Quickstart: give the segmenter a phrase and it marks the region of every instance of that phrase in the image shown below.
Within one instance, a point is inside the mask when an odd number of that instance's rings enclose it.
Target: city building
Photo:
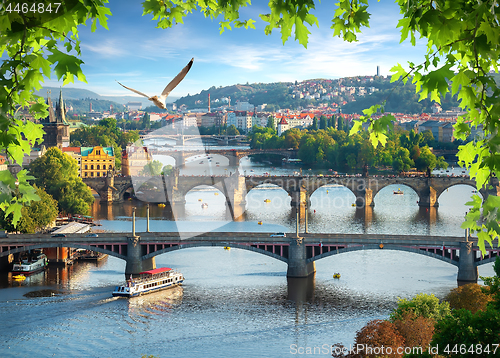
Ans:
[[[65,147],[63,148],[62,149],[63,153],[67,154],[77,161],[78,166],[79,170],[78,174],[81,178],[82,174],[82,168],[81,164],[82,159],[81,154],[81,147]]]
[[[123,176],[138,175],[143,170],[145,166],[153,160],[152,156],[147,147],[132,146],[128,146],[122,153],[122,157],[121,172]]]
[[[232,124],[233,125],[238,129],[240,130],[247,131],[252,128],[252,114],[254,113],[247,111],[232,111],[234,112],[229,112],[227,115],[227,125],[229,128]]]
[[[142,102],[135,102],[129,101],[126,106],[129,111],[137,111],[142,109]]]
[[[95,147],[81,147],[81,173],[82,178],[93,177],[103,177],[107,176],[108,171],[114,170],[115,160],[113,147],[107,147],[97,146]]]
[[[290,127],[288,123],[284,117],[283,117],[279,123],[278,122],[277,129],[277,135],[280,136],[287,130],[290,128]]]

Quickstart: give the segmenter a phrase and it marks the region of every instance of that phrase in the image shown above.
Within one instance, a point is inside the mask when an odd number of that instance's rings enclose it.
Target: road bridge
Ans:
[[[288,264],[287,277],[307,277],[315,271],[315,261],[334,255],[362,250],[399,250],[427,256],[458,266],[457,280],[461,282],[477,282],[477,266],[493,262],[499,254],[498,242],[494,242],[493,248],[488,248],[486,256],[482,256],[477,245],[477,239],[466,237],[426,236],[420,235],[347,234],[310,233],[297,235],[289,234],[285,237],[271,237],[272,233],[231,232],[183,233],[174,232],[168,233],[146,232],[144,233],[102,233],[97,238],[79,234],[70,234],[65,237],[54,238],[49,235],[37,234],[10,235],[0,241],[0,257],[6,256],[33,249],[56,247],[68,247],[85,249],[107,254],[126,261],[125,275],[135,275],[142,271],[155,268],[155,256],[177,250],[198,247],[229,247],[243,249],[266,255]]]

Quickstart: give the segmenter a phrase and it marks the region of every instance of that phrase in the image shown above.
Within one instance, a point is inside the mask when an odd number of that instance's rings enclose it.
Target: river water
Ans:
[[[384,250],[353,252],[317,260],[315,277],[308,280],[287,280],[285,263],[266,256],[243,250],[215,247],[180,250],[158,256],[155,261],[158,267],[167,266],[179,269],[187,279],[182,287],[132,299],[114,298],[110,294],[114,286],[124,280],[125,261],[110,257],[97,264],[81,263],[65,268],[50,267],[47,271],[32,276],[23,282],[13,282],[8,274],[0,274],[0,357],[18,357],[32,355],[39,357],[140,357],[145,354],[160,357],[289,357],[309,347],[320,356],[330,356],[329,347],[338,341],[348,345],[353,342],[356,332],[370,320],[386,318],[397,302],[398,297],[409,298],[421,292],[432,293],[441,298],[456,285],[457,267],[424,256],[404,252]],[[440,208],[430,210],[417,207],[417,195],[406,186],[388,187],[376,195],[374,211],[361,215],[352,204],[355,198],[346,188],[330,186],[321,188],[311,196],[309,232],[388,233],[463,236],[460,226],[472,188],[465,186],[453,186],[439,198]],[[173,216],[166,208],[151,205],[151,231],[207,231],[211,230],[236,231],[295,232],[295,223],[286,192],[276,188],[257,188],[248,193],[244,222],[229,221],[222,193],[208,187],[198,187],[188,193],[184,211]],[[132,207],[137,207],[137,232],[146,231],[146,205],[133,201],[110,205],[101,205],[96,201],[92,210],[103,231],[132,231]],[[290,172],[296,169],[269,168],[247,162],[239,169],[258,174],[265,172]],[[480,275],[491,276],[494,272],[491,264],[479,267]],[[341,280],[331,278],[334,272],[341,272]],[[404,195],[392,195],[398,188],[404,191]],[[201,208],[201,202],[208,202],[208,209]]]

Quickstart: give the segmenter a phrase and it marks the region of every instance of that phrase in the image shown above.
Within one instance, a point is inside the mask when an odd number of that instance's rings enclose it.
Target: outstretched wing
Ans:
[[[138,94],[143,96],[149,99],[151,97],[143,93],[132,88],[126,86],[117,81],[116,82],[118,83],[123,87]]]
[[[192,66],[194,59],[193,57],[190,61],[165,88],[162,93],[160,97],[162,100],[166,99],[169,94],[184,78],[189,71]]]

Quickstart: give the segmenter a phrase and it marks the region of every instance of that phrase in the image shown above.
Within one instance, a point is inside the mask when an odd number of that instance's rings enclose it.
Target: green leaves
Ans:
[[[361,32],[361,27],[369,27],[369,19],[370,15],[367,11],[368,5],[368,0],[357,0],[351,1],[347,0],[343,0],[336,3],[337,8],[332,21],[333,25],[331,27],[334,31],[333,36],[337,36],[342,37],[345,41],[352,42],[357,41],[356,33]]]
[[[349,133],[350,137],[362,129],[362,124],[368,121],[369,125],[368,128],[370,140],[373,145],[376,149],[379,143],[383,146],[387,143],[387,136],[389,132],[393,127],[394,116],[390,115],[384,115],[377,119],[373,119],[372,116],[373,115],[380,111],[382,114],[384,110],[383,105],[375,105],[362,111],[366,115],[361,117],[359,121],[355,121]]]
[[[18,111],[24,106],[36,120],[48,116],[47,107],[42,98],[34,95],[35,90],[41,88],[45,77],[50,78],[53,70],[59,79],[64,78],[63,84],[73,82],[75,75],[78,80],[86,81],[80,66],[83,62],[75,56],[62,52],[64,47],[67,52],[75,50],[79,56],[80,47],[77,28],[89,19],[93,21],[92,27],[94,31],[98,20],[103,27],[107,27],[107,16],[112,13],[104,6],[107,0],[69,0],[61,2],[59,10],[55,11],[55,2],[26,0],[26,5],[36,4],[38,10],[43,6],[46,10],[50,3],[52,11],[28,11],[28,13],[6,12],[5,6],[0,8],[0,54],[3,60],[0,65],[0,151],[6,153],[9,162],[22,165],[24,156],[30,153],[32,146],[41,142],[44,133],[41,126],[18,116]],[[0,173],[0,210],[4,211],[4,217],[11,215],[14,228],[20,220],[22,207],[40,198],[35,194],[35,189],[27,182],[33,179],[23,170],[16,177],[4,172]]]

